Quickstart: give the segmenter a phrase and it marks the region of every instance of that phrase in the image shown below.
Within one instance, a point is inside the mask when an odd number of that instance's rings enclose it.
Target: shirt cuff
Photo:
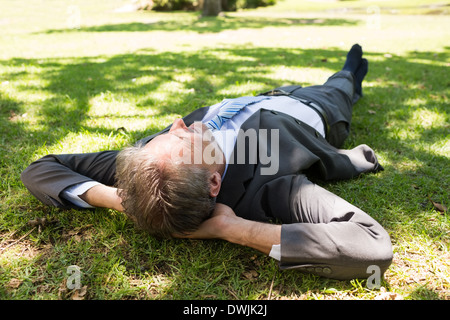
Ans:
[[[83,194],[88,190],[93,187],[100,184],[99,182],[95,181],[88,181],[90,182],[86,182],[74,185],[63,190],[61,196],[65,199],[69,201],[73,204],[81,208],[94,208],[94,206],[92,206],[80,198],[79,196]]]
[[[273,245],[271,250],[269,254],[269,256],[279,261],[281,260],[281,244],[277,244],[279,245]]]

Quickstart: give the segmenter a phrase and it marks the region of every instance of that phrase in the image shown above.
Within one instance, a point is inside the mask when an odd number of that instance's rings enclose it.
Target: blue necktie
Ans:
[[[212,130],[219,130],[226,121],[230,119],[234,116],[238,114],[243,108],[247,106],[261,101],[269,98],[266,96],[245,96],[240,98],[232,99],[227,99],[223,100],[221,105],[220,105],[218,114],[212,119],[205,124]]]

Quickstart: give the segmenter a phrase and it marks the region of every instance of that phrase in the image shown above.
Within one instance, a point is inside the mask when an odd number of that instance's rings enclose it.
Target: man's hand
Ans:
[[[246,246],[256,249],[266,254],[269,254],[273,245],[280,244],[281,238],[281,225],[277,225],[247,220],[237,216],[231,208],[223,204],[217,203],[212,217],[201,224],[198,230],[184,237],[192,239],[220,239]]]
[[[223,239],[224,235],[224,231],[232,224],[239,219],[231,208],[223,204],[217,203],[215,209],[211,217],[201,224],[198,230],[185,236],[185,238],[196,239]]]

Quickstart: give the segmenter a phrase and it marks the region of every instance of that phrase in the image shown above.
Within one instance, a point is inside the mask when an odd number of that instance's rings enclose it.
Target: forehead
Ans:
[[[187,147],[192,143],[187,139],[182,139],[169,133],[165,133],[157,136],[146,144],[144,148],[148,149],[148,152],[161,154],[169,152],[174,148]]]
[[[168,133],[162,134],[156,137],[148,143],[145,147],[148,151],[149,155],[156,157],[162,160],[169,160],[175,163],[182,163],[189,164],[193,163],[196,154],[202,154],[202,140],[201,136],[194,134],[195,133],[179,136]]]

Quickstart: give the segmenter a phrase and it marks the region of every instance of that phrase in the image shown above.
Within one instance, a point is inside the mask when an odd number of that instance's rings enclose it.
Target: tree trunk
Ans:
[[[221,0],[204,0],[203,6],[203,10],[202,15],[205,16],[218,16],[219,14],[222,10],[221,4]]]

